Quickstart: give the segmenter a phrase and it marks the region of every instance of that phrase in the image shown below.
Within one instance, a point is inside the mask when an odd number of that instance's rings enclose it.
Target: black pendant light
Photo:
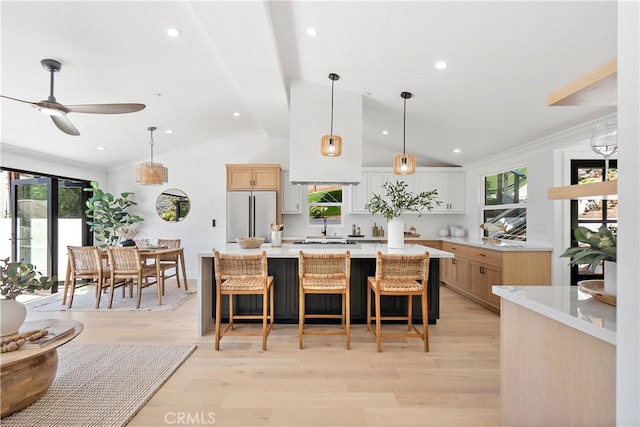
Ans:
[[[406,100],[412,97],[412,94],[409,92],[402,92],[401,95],[404,101],[403,124],[403,150],[402,154],[399,154],[394,157],[394,174],[399,175],[409,175],[415,173],[415,156],[411,154],[406,154]]]
[[[321,140],[321,151],[322,155],[332,157],[336,157],[341,155],[342,149],[342,137],[338,135],[334,135],[333,130],[333,116],[334,94],[334,83],[339,79],[339,75],[334,73],[330,73],[328,77],[332,81],[331,104],[331,126],[329,135],[324,135]]]

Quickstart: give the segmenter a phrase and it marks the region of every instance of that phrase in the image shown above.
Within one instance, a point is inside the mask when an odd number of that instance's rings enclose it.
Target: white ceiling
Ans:
[[[61,104],[137,102],[148,106],[140,112],[118,115],[68,114],[81,136],[68,136],[57,129],[49,118],[24,104],[1,100],[1,143],[45,153],[110,168],[149,158],[149,126],[157,126],[154,151],[159,156],[194,145],[221,143],[242,134],[261,132],[271,138],[288,138],[288,85],[291,77],[327,86],[327,117],[318,118],[329,123],[331,71],[341,75],[335,89],[364,94],[363,155],[365,166],[385,166],[377,163],[402,149],[402,90],[414,93],[407,102],[406,151],[417,155],[419,165],[464,165],[616,111],[613,107],[546,107],[546,94],[616,56],[616,2],[597,2],[503,1],[479,2],[249,1],[35,2],[1,1],[1,94],[33,102],[46,99],[49,91],[49,75],[40,65],[40,59],[51,58],[62,61],[62,70],[55,75],[55,96]],[[173,39],[165,35],[169,26],[181,29],[181,37]],[[341,125],[340,106],[336,104],[334,121],[337,134]],[[444,70],[435,70],[434,62],[443,59],[450,65]],[[304,33],[311,26],[320,33],[314,39]]]

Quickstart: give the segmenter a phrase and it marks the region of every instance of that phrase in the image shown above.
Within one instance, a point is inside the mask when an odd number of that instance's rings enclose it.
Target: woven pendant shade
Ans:
[[[136,181],[141,184],[146,185],[161,185],[168,182],[168,169],[159,163],[145,162],[138,165],[136,169]]]
[[[330,73],[328,78],[332,80],[331,105],[331,127],[330,134],[322,136],[321,141],[321,153],[323,156],[334,157],[340,156],[342,152],[342,137],[338,135],[333,135],[333,121],[334,89],[334,85],[335,81],[339,79],[338,75],[334,73]]]
[[[334,157],[340,156],[342,152],[342,137],[337,135],[324,135],[321,140],[321,154],[325,156]]]
[[[136,182],[137,182],[143,185],[161,185],[168,182],[168,169],[161,164],[153,162],[153,147],[154,143],[153,138],[153,133],[156,129],[156,127],[149,127],[147,131],[150,131],[151,137],[150,145],[151,147],[151,162],[144,162],[138,165],[136,169]]]
[[[403,153],[399,154],[394,157],[394,162],[393,171],[395,175],[410,175],[415,173],[415,156],[411,154],[407,154],[405,149],[406,145],[406,100],[412,97],[412,94],[408,92],[402,92],[401,96],[404,100],[403,123]]]
[[[393,170],[395,175],[409,175],[415,173],[415,156],[412,154],[399,154],[394,157],[394,163]]]

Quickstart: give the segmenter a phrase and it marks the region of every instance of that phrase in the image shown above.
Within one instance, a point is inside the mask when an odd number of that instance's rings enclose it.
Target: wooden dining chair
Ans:
[[[162,276],[158,277],[156,266],[155,264],[149,265],[143,263],[139,250],[136,246],[122,247],[117,247],[113,246],[107,248],[109,262],[111,274],[111,292],[109,304],[109,308],[112,308],[113,296],[113,284],[119,281],[130,282],[135,282],[137,286],[137,303],[136,308],[140,308],[142,289],[154,284],[158,284],[158,304],[160,304],[160,297],[163,285]],[[129,296],[132,297],[132,291],[133,287],[131,283],[129,290]],[[155,278],[155,281],[149,281],[148,278]]]
[[[165,280],[172,277],[176,277],[177,285],[179,289],[181,287],[180,278],[178,273],[179,265],[178,266],[179,260],[177,252],[176,254],[172,254],[164,255],[160,256],[160,266],[163,276],[163,280]],[[179,248],[181,243],[181,239],[158,239],[157,244],[160,248],[164,246],[168,248]],[[167,271],[169,270],[173,270],[173,272],[168,274]],[[187,286],[185,282],[185,290],[187,290]]]
[[[429,351],[428,327],[428,303],[427,296],[429,261],[429,252],[419,255],[401,255],[383,254],[378,250],[376,260],[376,268],[375,277],[368,277],[367,284],[367,327],[375,335],[378,352],[382,351],[382,337],[392,337],[419,338],[423,340],[425,353]],[[381,296],[408,297],[407,316],[381,316]],[[408,332],[392,332],[382,333],[381,326],[381,320],[407,320]],[[422,331],[412,324],[412,296],[421,297]],[[371,309],[371,295],[373,291],[375,302],[375,316],[372,318]],[[371,319],[375,320],[375,329],[371,324]]]
[[[96,303],[95,308],[99,308],[102,292],[110,288],[110,269],[102,263],[100,251],[96,246],[67,246],[68,255],[69,281],[65,280],[62,303],[64,306],[70,287],[70,293],[68,303],[68,309],[72,308],[74,296],[77,284],[79,280],[88,280],[96,283],[95,292]]]
[[[306,253],[300,250],[299,255],[299,348],[303,349],[303,341],[304,335],[345,335],[346,349],[350,350],[350,252],[342,253]],[[306,313],[305,298],[307,294],[341,295],[341,314],[321,313]],[[341,330],[315,329],[305,329],[305,319],[341,319]]]
[[[268,276],[267,258],[265,250],[260,254],[251,255],[229,254],[222,254],[218,251],[214,251],[214,258],[215,278],[216,284],[215,329],[215,350],[219,350],[220,341],[223,336],[262,336],[262,350],[267,351],[267,338],[274,325],[274,281],[272,276]],[[235,295],[262,295],[262,315],[235,315],[233,300]],[[262,319],[262,332],[252,332],[243,328],[243,330],[235,330],[234,321],[242,319]],[[229,324],[221,331],[222,303],[223,295],[229,295]]]

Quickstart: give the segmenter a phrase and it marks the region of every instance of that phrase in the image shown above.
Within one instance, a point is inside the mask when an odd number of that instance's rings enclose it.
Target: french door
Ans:
[[[618,221],[617,196],[609,199],[596,198],[592,199],[580,199],[571,201],[571,246],[579,245],[573,234],[573,229],[578,226],[582,226],[594,231],[598,230],[602,225],[606,225],[613,233],[617,235]],[[604,180],[604,160],[571,160],[571,184],[582,184]],[[572,266],[571,271],[571,285],[577,285],[578,280],[603,279],[603,273],[601,265],[594,271],[589,270],[588,264]],[[609,177],[612,181],[617,179],[617,160],[610,160],[609,169]]]
[[[2,182],[7,184],[2,190],[9,189],[9,196],[4,195],[5,208],[4,219],[10,219],[10,258],[33,264],[44,275],[58,277],[58,282],[62,281],[66,272],[67,256],[66,245],[78,246],[92,244],[92,236],[86,224],[85,204],[89,194],[81,190],[89,186],[88,182],[57,177],[41,176],[34,174],[10,171],[0,171]],[[57,292],[55,284],[51,292]],[[8,228],[3,226],[3,235]]]

